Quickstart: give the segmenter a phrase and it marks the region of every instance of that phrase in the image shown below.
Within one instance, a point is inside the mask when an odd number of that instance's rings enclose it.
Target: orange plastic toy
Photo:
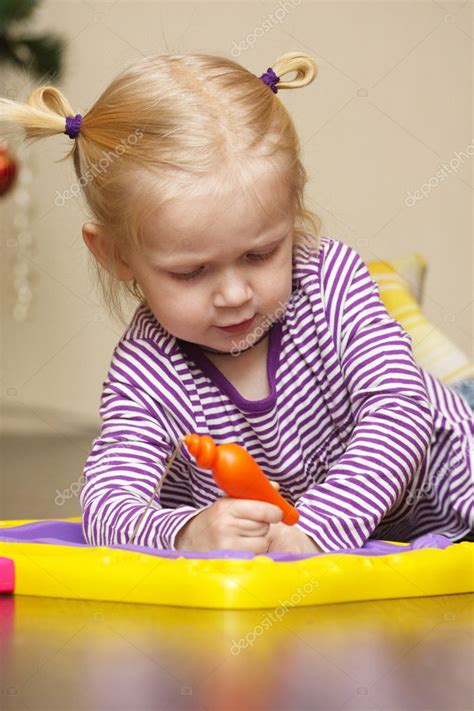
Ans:
[[[283,522],[288,525],[294,525],[299,519],[299,512],[292,506],[274,489],[269,480],[255,461],[245,448],[235,443],[228,443],[217,445],[209,435],[188,434],[184,438],[184,442],[190,451],[196,458],[198,465],[211,470],[217,485],[231,497],[264,501],[278,506],[283,512]]]

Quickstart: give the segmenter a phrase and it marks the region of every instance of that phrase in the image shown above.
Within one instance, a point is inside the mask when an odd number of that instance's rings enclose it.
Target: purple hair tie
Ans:
[[[259,78],[265,83],[269,86],[273,93],[277,93],[278,91],[276,84],[280,81],[280,77],[277,76],[271,67],[269,67],[266,73],[262,74]]]
[[[64,133],[68,135],[71,138],[75,138],[79,135],[82,117],[79,113],[75,117],[69,116],[66,117],[66,127]]]

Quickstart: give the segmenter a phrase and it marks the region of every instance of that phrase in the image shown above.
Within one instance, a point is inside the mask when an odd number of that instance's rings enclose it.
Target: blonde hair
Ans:
[[[80,131],[71,150],[62,160],[72,155],[76,175],[95,222],[101,224],[110,238],[114,263],[140,245],[142,224],[148,214],[170,199],[212,195],[217,197],[242,186],[250,190],[257,177],[272,170],[283,175],[289,189],[293,207],[294,244],[310,241],[319,247],[320,219],[304,206],[303,195],[308,176],[300,159],[300,144],[292,119],[280,99],[259,77],[231,59],[205,54],[172,55],[156,54],[134,62],[115,78],[83,116]],[[23,129],[27,142],[65,132],[65,117],[77,114],[60,90],[50,85],[33,89],[25,104],[0,97],[0,119]],[[111,316],[125,324],[121,297],[130,295],[141,303],[146,301],[135,279],[123,282],[107,271],[90,253],[103,300]],[[278,77],[295,72],[296,78],[277,82],[277,90],[303,88],[317,77],[317,65],[309,55],[301,52],[283,54],[271,66]]]

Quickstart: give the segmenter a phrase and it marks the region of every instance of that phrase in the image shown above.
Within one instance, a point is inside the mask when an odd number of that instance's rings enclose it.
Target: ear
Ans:
[[[92,222],[86,222],[82,228],[82,233],[84,241],[89,249],[95,257],[109,273],[114,274],[119,280],[124,281],[130,280],[134,278],[133,272],[129,265],[118,256],[114,261],[113,246],[113,242],[111,237],[105,230],[103,226]]]

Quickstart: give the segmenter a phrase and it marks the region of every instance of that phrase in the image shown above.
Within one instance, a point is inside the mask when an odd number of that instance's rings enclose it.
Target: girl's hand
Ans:
[[[315,542],[296,525],[289,526],[281,522],[275,524],[271,524],[269,534],[270,542],[270,546],[267,552],[289,553],[296,554],[301,554],[322,552]]]
[[[253,500],[232,498],[224,494],[196,516],[188,521],[179,532],[175,540],[175,550],[203,551],[228,549],[248,551],[259,554],[266,553],[270,544],[269,533],[271,525],[281,522],[284,514],[280,508],[267,502]]]
[[[315,542],[296,525],[289,526],[281,522],[271,524],[269,533],[270,545],[267,552],[275,552],[299,554],[322,552]],[[271,481],[272,486],[279,491],[279,483]]]

